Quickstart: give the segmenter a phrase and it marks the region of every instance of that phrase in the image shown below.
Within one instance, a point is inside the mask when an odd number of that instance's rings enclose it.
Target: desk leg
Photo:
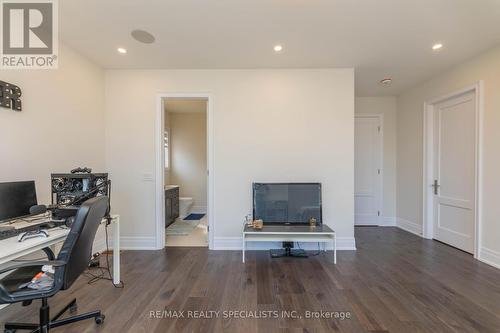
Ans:
[[[113,283],[116,284],[120,284],[121,279],[120,276],[120,224],[119,217],[116,217],[113,226]]]
[[[245,248],[246,244],[245,237],[243,234],[242,249],[242,262],[245,263]]]
[[[337,256],[336,241],[336,236],[335,234],[333,238],[334,256],[334,264],[338,263],[337,262]]]

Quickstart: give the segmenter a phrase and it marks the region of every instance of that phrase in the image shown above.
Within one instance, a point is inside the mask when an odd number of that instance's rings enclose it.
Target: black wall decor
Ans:
[[[21,89],[17,86],[0,80],[0,107],[10,108],[16,111],[22,111],[21,94]]]

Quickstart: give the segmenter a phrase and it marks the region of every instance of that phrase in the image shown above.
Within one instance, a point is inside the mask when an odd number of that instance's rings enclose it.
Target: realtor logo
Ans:
[[[58,53],[58,35],[57,4],[56,0],[33,0],[29,1],[11,0],[0,0],[1,8],[1,12],[0,16],[2,20],[1,29],[1,60],[0,67],[3,69],[46,69],[57,68],[58,62],[57,51]]]

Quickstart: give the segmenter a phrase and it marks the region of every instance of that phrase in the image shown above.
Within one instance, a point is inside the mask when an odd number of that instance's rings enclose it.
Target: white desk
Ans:
[[[51,247],[56,244],[64,241],[69,232],[69,229],[55,228],[48,230],[49,236],[48,238],[34,238],[28,239],[22,242],[18,242],[17,236],[1,240],[0,241],[0,265],[40,250],[46,247]],[[111,223],[113,226],[113,283],[118,284],[120,283],[120,263],[119,224],[119,215],[112,215]],[[103,219],[101,224],[105,224],[107,221]]]
[[[334,255],[334,264],[336,264],[336,234],[332,229],[325,225],[314,227],[304,226],[300,225],[298,226],[284,225],[280,226],[274,225],[265,225],[262,230],[256,230],[245,225],[243,232],[242,257],[243,264],[245,261],[245,257],[246,243],[250,241],[255,242],[303,242],[323,243],[332,242]]]

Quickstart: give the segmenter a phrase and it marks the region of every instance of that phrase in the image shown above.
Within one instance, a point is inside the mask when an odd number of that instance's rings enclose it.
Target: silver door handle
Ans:
[[[441,186],[438,184],[438,180],[436,179],[435,178],[433,185],[432,183],[433,190],[435,195],[438,195],[438,188]]]

